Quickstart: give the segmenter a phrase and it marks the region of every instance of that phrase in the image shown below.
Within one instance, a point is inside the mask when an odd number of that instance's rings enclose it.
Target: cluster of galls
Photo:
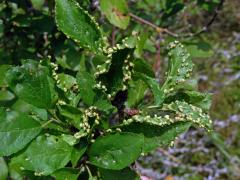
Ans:
[[[104,92],[108,91],[107,90],[106,86],[104,85],[103,84],[100,80],[98,83],[94,85],[94,88],[101,90]]]
[[[60,81],[57,73],[56,72],[58,69],[58,65],[52,62],[50,64],[53,69],[52,70],[52,75],[58,86],[60,83]],[[64,92],[67,92],[67,88],[65,86],[63,89]]]
[[[130,56],[129,54],[125,60],[124,59],[124,64],[122,68],[123,72],[123,87],[122,89],[123,91],[127,89],[128,82],[132,79],[132,75],[134,66],[133,62],[130,61]]]
[[[188,121],[192,122],[200,127],[205,128],[208,130],[211,130],[212,125],[212,121],[209,116],[209,115],[204,113],[201,108],[194,106],[183,101],[176,101],[164,106],[169,110],[173,110],[176,112],[176,116],[175,117],[176,121]]]
[[[157,116],[156,114],[152,117],[149,115],[145,116],[140,114],[141,115],[136,115],[129,119],[123,121],[123,125],[128,125],[132,123],[133,122],[144,123],[152,125],[160,126],[161,127],[172,124],[173,122],[174,124],[174,118],[170,118],[170,116],[169,115],[161,116]]]
[[[52,68],[52,76],[54,80],[55,80],[57,85],[61,84],[60,83],[59,77],[57,73],[56,72],[58,69],[58,65],[52,62],[51,61],[50,65]],[[62,100],[59,99],[57,103],[59,105],[66,105],[66,102]],[[63,92],[67,92],[67,89],[66,88],[62,89],[65,91]]]
[[[117,44],[112,48],[104,48],[103,50],[107,57],[107,61],[105,61],[102,65],[98,65],[95,74],[94,73],[95,78],[96,78],[100,77],[98,76],[105,73],[109,71],[110,67],[111,67],[112,59],[113,54],[120,50],[127,48],[132,48],[132,46],[128,45],[127,40],[129,39],[127,38],[126,38],[122,40],[122,44]],[[134,64],[130,61],[131,55],[130,57],[130,53],[124,61],[124,64],[122,68],[123,74],[123,84],[122,89],[123,91],[127,89],[127,86],[130,79],[131,81],[133,70]],[[107,88],[99,79],[98,82],[94,87],[95,88],[102,90],[103,92],[107,92]],[[112,98],[117,92],[114,92],[110,94],[107,94],[108,99],[111,100]]]
[[[186,119],[196,124],[200,127],[205,128],[209,130],[211,129],[212,125],[212,121],[209,116],[209,115],[204,113],[201,108],[194,106],[185,102],[177,101],[176,103],[178,106],[179,111],[186,115]]]
[[[90,106],[89,108],[85,110],[83,115],[82,118],[82,123],[81,121],[79,126],[82,128],[79,132],[78,132],[73,135],[77,138],[79,138],[89,135],[91,131],[91,127],[89,123],[89,119],[92,118],[94,118],[94,124],[91,126],[98,125],[99,123],[100,117],[98,111],[97,113],[97,108],[94,106]]]
[[[185,102],[180,101],[176,101],[166,105],[166,103],[163,108],[163,109],[167,110],[171,110],[175,111],[175,115],[171,114],[169,115],[167,114],[163,116],[158,116],[155,114],[154,116],[138,114],[138,115],[133,116],[129,119],[127,119],[123,121],[123,125],[128,125],[132,123],[132,122],[145,123],[152,125],[160,126],[161,127],[172,124],[172,123],[182,121],[189,121],[199,126],[200,127],[205,128],[208,130],[212,129],[211,128],[212,122],[210,118],[207,114],[203,113],[201,108],[197,107],[194,106]]]

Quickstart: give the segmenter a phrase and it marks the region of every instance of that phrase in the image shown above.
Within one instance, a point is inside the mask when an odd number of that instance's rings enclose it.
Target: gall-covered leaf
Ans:
[[[74,0],[56,0],[55,3],[56,3],[55,10],[56,22],[58,27],[64,34],[80,44],[83,48],[86,48],[91,50],[96,53],[98,53],[98,51],[102,51],[103,43],[102,35],[100,29],[98,25],[92,16],[89,15],[87,11],[86,11]]]

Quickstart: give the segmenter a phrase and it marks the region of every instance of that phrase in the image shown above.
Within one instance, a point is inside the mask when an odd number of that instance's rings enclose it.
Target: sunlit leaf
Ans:
[[[48,71],[46,67],[33,63],[29,60],[23,65],[19,67],[14,67],[9,70],[6,76],[6,78],[10,86],[19,98],[27,102],[28,103],[40,108],[51,108],[56,100],[57,96],[56,92],[55,92],[53,79],[48,75]]]
[[[41,129],[41,125],[32,118],[29,116],[16,112],[12,111],[5,114],[5,118],[1,118],[0,121],[0,137],[2,144],[1,142],[0,151],[0,156],[7,156],[17,152],[22,149],[33,139],[40,133]]]
[[[95,21],[93,17],[92,17],[81,7],[79,5],[76,1],[72,0],[56,0],[55,12],[56,14],[56,21],[59,29],[64,32],[67,36],[78,42],[82,47],[95,51],[97,54],[99,50],[100,52],[103,45],[103,41],[101,33],[99,27]]]
[[[190,79],[189,78],[193,69],[193,64],[191,60],[190,55],[187,51],[182,44],[176,41],[177,42],[174,42],[170,43],[169,48],[169,53],[168,51],[169,58],[169,62],[167,74],[166,73],[167,77],[162,87],[162,90],[167,94],[173,92],[174,89],[177,85],[182,83],[186,81],[186,79]]]
[[[26,150],[15,157],[11,159],[11,164],[20,168],[21,169],[35,171],[36,176],[37,175],[48,175],[59,169],[64,167],[70,160],[71,157],[72,147],[70,146],[64,141],[60,138],[55,136],[45,136],[43,135],[38,137],[30,144]]]
[[[129,165],[136,160],[139,155],[140,155],[144,140],[142,135],[135,134],[131,133],[115,133],[117,134],[108,135],[103,137],[99,137],[96,141],[97,142],[93,143],[88,154],[89,154],[91,164],[95,165],[99,167],[107,169],[119,170]]]

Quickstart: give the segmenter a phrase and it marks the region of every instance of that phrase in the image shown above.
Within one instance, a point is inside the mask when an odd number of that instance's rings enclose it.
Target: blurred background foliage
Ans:
[[[102,1],[101,6],[98,0],[78,0],[82,7],[94,15],[101,26],[110,44],[114,45],[123,38],[137,32],[142,40],[134,54],[139,58],[143,58],[151,64],[155,74],[160,83],[164,78],[164,73],[167,66],[166,46],[170,41],[178,39],[187,47],[196,65],[194,75],[200,91],[213,93],[213,100],[210,114],[214,123],[215,132],[207,135],[202,131],[193,128],[178,139],[173,147],[166,149],[160,149],[141,158],[137,164],[136,169],[141,173],[143,178],[150,179],[240,179],[240,139],[240,31],[240,0],[210,0],[136,0],[122,1]],[[39,60],[49,58],[61,66],[60,71],[75,75],[82,63],[94,61],[93,56],[87,51],[83,51],[76,43],[69,39],[57,29],[54,18],[54,0],[2,0],[0,4],[0,62],[1,66],[0,73],[0,103],[5,103],[14,98],[10,91],[7,91],[1,78],[12,64],[19,65],[23,59],[32,59]],[[104,3],[110,3],[113,8],[117,7],[120,12],[109,12]],[[119,19],[114,13],[120,13],[123,17]]]

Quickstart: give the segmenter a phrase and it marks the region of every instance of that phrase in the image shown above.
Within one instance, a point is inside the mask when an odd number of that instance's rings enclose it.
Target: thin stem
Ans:
[[[216,8],[212,17],[206,24],[205,26],[201,28],[202,29],[195,33],[179,34],[172,32],[166,28],[163,28],[156,25],[151,22],[148,21],[140,17],[133,14],[134,13],[129,13],[129,15],[134,21],[139,22],[143,24],[145,24],[153,28],[159,33],[165,33],[176,38],[182,37],[180,38],[187,37],[191,37],[196,36],[204,32],[208,31],[211,26],[216,19],[220,10],[221,9],[223,5],[225,0],[221,0]]]
[[[43,124],[41,127],[44,128],[49,124],[54,121],[54,119],[50,119],[50,120]]]
[[[170,35],[174,37],[178,37],[178,34],[176,34],[165,28],[158,27],[158,26],[146,20],[131,13],[129,13],[129,16],[131,16],[133,20],[134,20],[143,24],[145,24],[155,29],[157,29],[155,30],[159,33],[165,33]]]
[[[89,175],[89,177],[92,177],[92,174],[88,166],[85,166]]]

